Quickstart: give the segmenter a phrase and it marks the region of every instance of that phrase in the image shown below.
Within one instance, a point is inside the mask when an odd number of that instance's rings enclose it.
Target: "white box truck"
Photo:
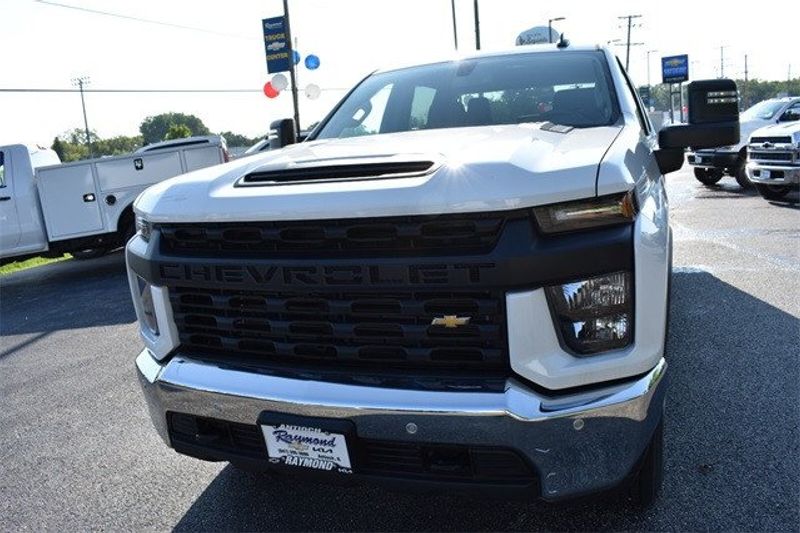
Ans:
[[[61,164],[55,152],[45,148],[16,145],[0,146],[0,262],[8,262],[35,255],[56,256],[69,252],[79,259],[96,257],[124,244],[135,232],[132,203],[143,190],[154,183],[194,170],[226,162],[228,158],[224,137],[206,136],[180,139],[148,146],[133,154]]]

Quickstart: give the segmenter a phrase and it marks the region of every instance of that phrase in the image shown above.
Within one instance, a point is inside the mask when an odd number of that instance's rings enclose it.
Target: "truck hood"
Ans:
[[[792,137],[794,143],[800,143],[800,121],[793,121],[791,122],[784,122],[759,128],[751,133],[749,137],[760,136],[758,137],[775,136],[785,136]]]
[[[617,126],[576,129],[563,133],[542,129],[542,124],[516,125],[441,129],[307,142],[189,173],[152,186],[139,197],[135,205],[136,211],[154,222],[184,222],[325,219],[503,210],[534,206],[595,196],[599,163],[623,127]],[[436,162],[433,171],[421,176],[239,186],[244,176],[263,169],[327,166],[345,161],[391,161],[399,159]]]

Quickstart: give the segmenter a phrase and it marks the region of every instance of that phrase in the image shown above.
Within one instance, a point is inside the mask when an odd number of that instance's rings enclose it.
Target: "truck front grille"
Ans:
[[[792,142],[792,138],[789,136],[765,136],[761,137],[751,137],[750,142],[754,144],[765,143],[781,144],[784,143],[789,144]]]
[[[764,151],[752,151],[752,149],[749,153],[750,160],[771,161],[791,162],[793,159],[793,154],[790,152]]]
[[[285,253],[295,256],[327,254],[326,256],[350,253],[387,254],[462,253],[468,250],[477,252],[489,250],[495,245],[509,213],[472,213],[451,215],[368,218],[335,220],[184,224],[165,224],[160,226],[162,245],[165,252],[186,255],[216,253],[224,253],[226,257],[248,255],[271,257]],[[512,216],[525,216],[525,212],[513,212]]]
[[[260,362],[320,366],[372,368],[439,369],[502,371],[508,368],[503,292],[427,290],[423,291],[327,292],[278,292],[255,290],[232,290],[175,286],[169,288],[171,304],[182,347],[202,353],[233,354],[254,357]],[[431,325],[435,317],[441,319],[449,315],[469,320],[467,324]]]

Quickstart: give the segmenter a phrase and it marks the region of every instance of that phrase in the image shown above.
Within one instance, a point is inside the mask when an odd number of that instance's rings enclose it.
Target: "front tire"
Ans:
[[[773,185],[755,184],[756,189],[762,197],[768,200],[783,200],[786,195],[792,190],[790,186]]]
[[[697,167],[694,170],[694,174],[697,180],[707,186],[711,186],[716,184],[722,179],[723,175],[722,171],[715,169],[709,169]]]
[[[746,156],[740,155],[737,161],[736,167],[733,170],[733,174],[737,182],[743,189],[748,190],[753,188],[754,184],[750,180],[747,175],[746,168]]]
[[[86,250],[74,251],[70,252],[73,258],[80,260],[85,260],[94,259],[102,256],[108,253],[110,249],[104,248],[91,248]]]
[[[659,496],[663,482],[663,473],[664,469],[663,456],[664,439],[663,432],[664,421],[662,414],[662,419],[657,426],[646,452],[639,471],[629,487],[629,498],[634,504],[643,508],[649,507]]]

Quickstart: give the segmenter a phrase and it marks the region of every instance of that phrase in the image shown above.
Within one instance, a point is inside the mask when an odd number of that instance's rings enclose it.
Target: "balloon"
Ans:
[[[308,98],[313,100],[318,98],[321,93],[321,88],[317,85],[312,83],[312,84],[307,85],[305,89],[305,93]]]
[[[282,91],[288,87],[288,81],[285,75],[281,73],[277,73],[272,79],[270,83],[277,91]]]
[[[305,57],[305,65],[309,70],[313,70],[317,69],[320,65],[320,60],[318,56],[311,54]]]
[[[279,91],[273,86],[271,82],[267,82],[263,87],[263,91],[266,96],[271,99],[276,97],[278,96],[280,91]]]
[[[293,61],[295,65],[299,63],[301,58],[301,56],[299,52],[295,50],[293,50]]]

